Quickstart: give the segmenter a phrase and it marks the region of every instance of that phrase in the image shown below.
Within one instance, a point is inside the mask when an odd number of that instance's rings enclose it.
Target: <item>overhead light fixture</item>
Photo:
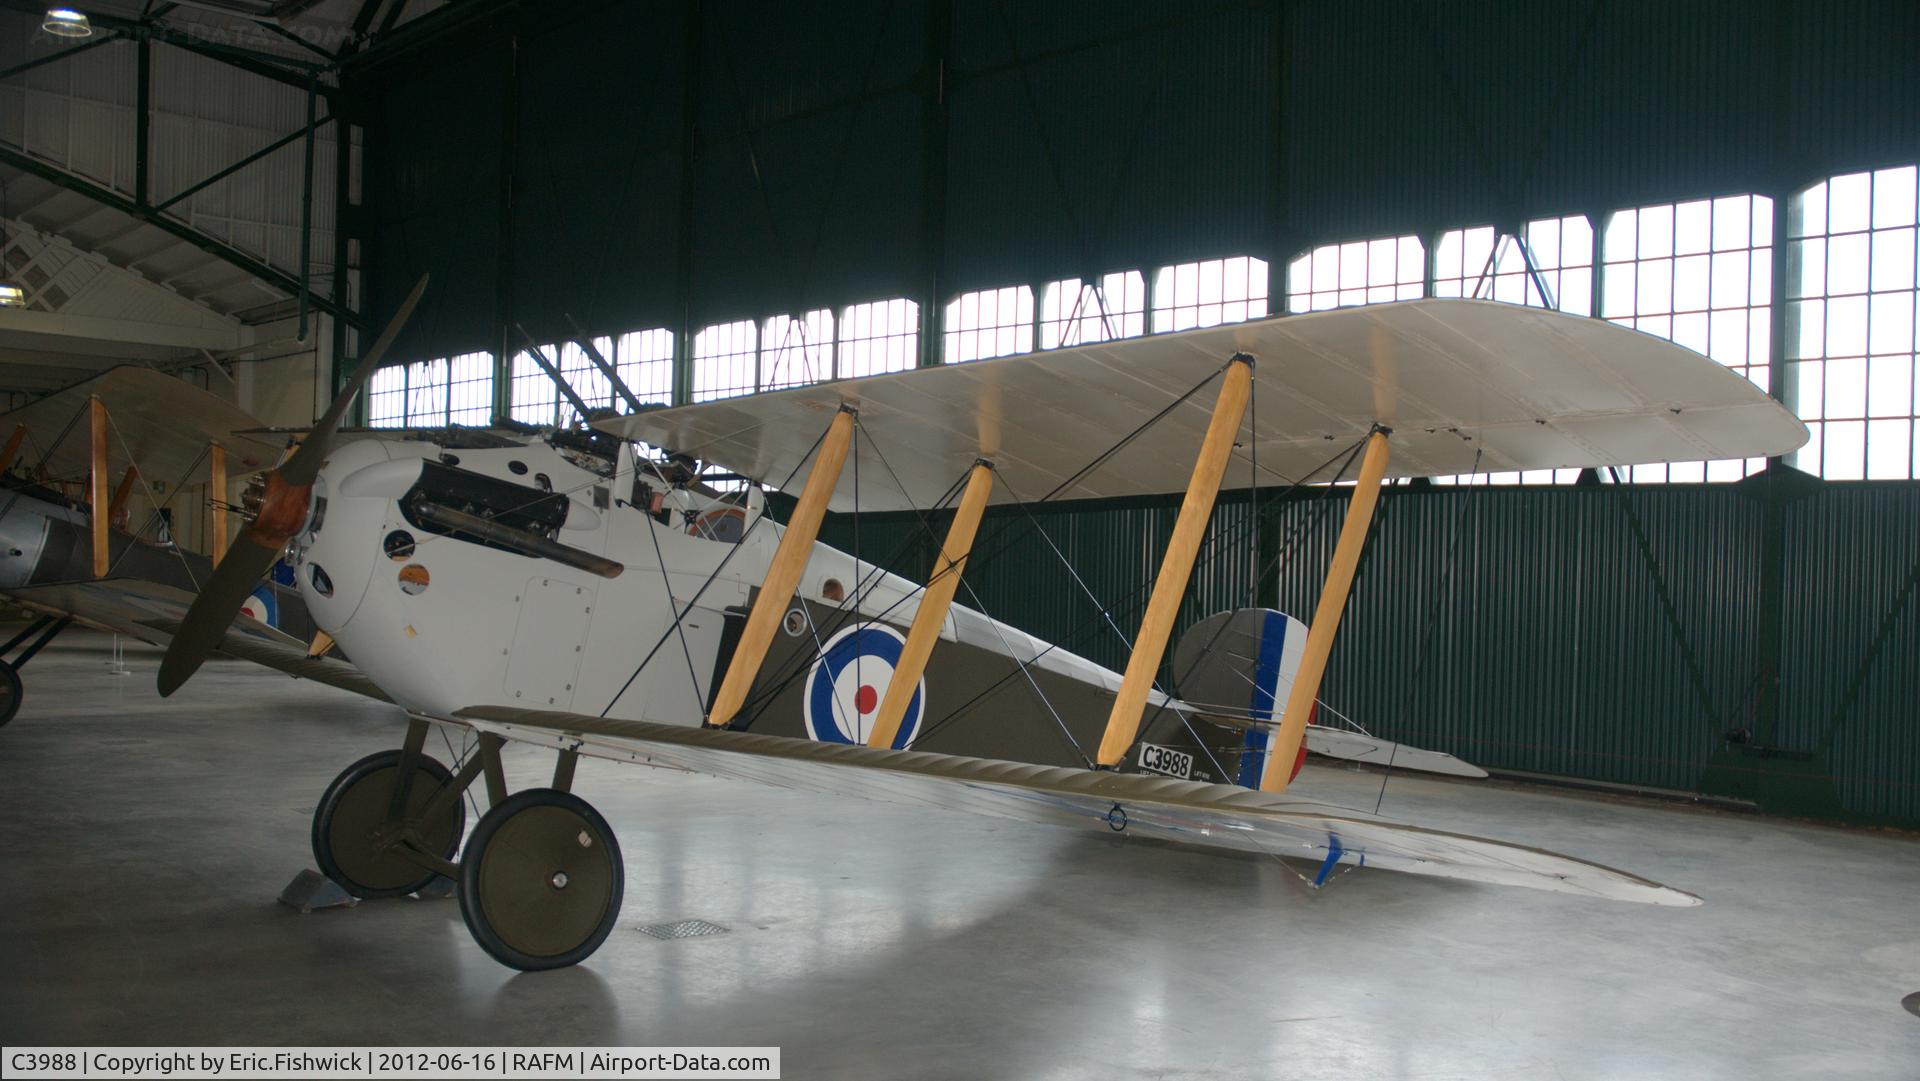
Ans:
[[[85,14],[74,9],[57,7],[48,9],[41,27],[44,32],[52,36],[77,39],[90,37],[93,32],[89,19]]]
[[[25,290],[19,285],[10,281],[0,281],[0,307],[23,307],[26,301]]]

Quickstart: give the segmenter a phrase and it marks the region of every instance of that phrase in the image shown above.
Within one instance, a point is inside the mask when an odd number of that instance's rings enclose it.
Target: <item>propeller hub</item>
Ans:
[[[243,501],[243,510],[252,509],[251,522],[246,531],[249,537],[265,548],[276,549],[282,548],[305,528],[312,500],[312,484],[290,485],[277,469],[265,474],[257,500],[252,500],[253,488],[251,484]]]

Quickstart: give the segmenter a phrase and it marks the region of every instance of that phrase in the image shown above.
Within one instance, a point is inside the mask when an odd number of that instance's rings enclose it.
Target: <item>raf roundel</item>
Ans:
[[[251,593],[241,607],[241,613],[269,627],[278,627],[278,602],[271,588],[264,584]]]
[[[879,714],[879,710],[904,647],[904,638],[889,626],[868,624],[844,629],[830,638],[811,668],[803,701],[804,720],[809,737],[818,741],[863,745]],[[923,714],[925,699],[925,681],[923,677],[909,702],[892,745],[894,749],[907,749],[915,738]]]

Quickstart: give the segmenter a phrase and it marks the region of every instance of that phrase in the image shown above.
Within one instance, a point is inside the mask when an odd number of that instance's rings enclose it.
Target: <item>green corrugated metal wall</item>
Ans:
[[[1819,176],[1920,160],[1920,68],[1909,62],[1920,6],[1886,0],[1664,3],[1233,0],[1184,5],[1138,0],[614,4],[502,4],[427,47],[356,69],[349,95],[369,134],[364,212],[355,215],[376,325],[424,269],[436,279],[395,360],[514,343],[517,322],[550,336],[573,315],[594,332],[664,324],[685,334],[703,322],[902,294],[934,311],[957,291],[1244,252],[1283,262],[1313,244],[1741,192],[1781,196]],[[1326,690],[1331,703],[1369,726],[1497,766],[1752,797],[1773,811],[1920,824],[1915,558],[1920,556],[1920,484],[1832,484],[1771,504],[1749,486],[1397,492],[1389,499]],[[985,610],[1111,665],[1124,655],[1118,638],[1019,511],[997,511],[988,529],[1008,551],[972,580]],[[1043,509],[1036,517],[1128,633],[1172,516],[1166,501]],[[1301,527],[1292,557],[1265,589],[1295,613],[1308,613],[1337,520],[1317,499],[1267,510],[1258,541],[1227,542],[1197,581],[1190,615],[1243,602],[1253,570]],[[910,520],[870,517],[859,530],[863,555],[904,551],[907,572],[924,575],[931,550]],[[1243,496],[1228,496],[1218,533],[1252,532]]]
[[[1762,631],[1764,493],[1750,486],[1635,486],[1393,489],[1385,498],[1326,679],[1323,699],[1377,734],[1458,755],[1482,766],[1752,799],[1771,812],[1912,827],[1920,819],[1920,486],[1870,483],[1826,484],[1787,507],[1778,720],[1770,725],[1760,697],[1768,675]],[[1053,540],[1127,635],[1132,635],[1175,511],[1165,500],[1102,508],[1085,504],[991,511],[961,601],[1112,667],[1124,663],[1125,648],[1037,530]],[[1344,512],[1344,491],[1266,504],[1257,542],[1244,493],[1224,494],[1184,620],[1247,602],[1257,552],[1285,555],[1260,597],[1309,620]],[[934,545],[912,516],[870,514],[858,524],[863,556],[923,581]],[[856,544],[851,517],[835,516],[822,538],[848,551]]]

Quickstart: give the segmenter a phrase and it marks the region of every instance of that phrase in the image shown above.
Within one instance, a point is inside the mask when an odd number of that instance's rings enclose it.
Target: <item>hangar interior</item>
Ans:
[[[1606,321],[1676,342],[1733,370],[1806,422],[1808,442],[1784,457],[1406,478],[1386,486],[1322,686],[1323,707],[1383,738],[1455,755],[1494,774],[1473,784],[1313,762],[1301,776],[1335,801],[1565,849],[1700,893],[1707,917],[1359,872],[1314,893],[1285,865],[595,764],[580,782],[629,833],[627,920],[580,970],[515,977],[468,948],[455,915],[374,905],[297,917],[268,903],[306,856],[306,814],[338,765],[397,739],[396,710],[227,660],[187,699],[154,698],[155,652],[129,644],[126,680],[97,675],[122,642],[77,630],[52,643],[0,745],[7,968],[0,1032],[8,1042],[531,1042],[781,1044],[789,1076],[1548,1076],[1912,1076],[1920,1025],[1900,1004],[1920,988],[1920,939],[1903,913],[1920,882],[1920,249],[1920,8],[1880,1],[1683,4],[1252,0],[1187,4],[933,0],[765,4],[374,0],[99,0],[84,39],[49,34],[43,5],[0,2],[0,285],[0,385],[13,409],[124,364],[166,372],[278,428],[313,424],[423,274],[431,283],[351,415],[367,429],[552,428],[588,408],[631,413],[599,359],[646,404],[678,404],[1418,298],[1482,298]],[[1176,525],[1178,495],[989,508],[982,529],[1008,539],[967,571],[972,604],[1003,622],[1118,670]],[[1340,536],[1347,485],[1252,489],[1228,476],[1179,611],[1181,628],[1236,606],[1312,614]],[[920,514],[829,514],[820,538],[925,582],[941,553]],[[241,481],[142,478],[182,548],[224,546]],[[652,942],[637,926],[697,916],[731,928],[710,940]]]

